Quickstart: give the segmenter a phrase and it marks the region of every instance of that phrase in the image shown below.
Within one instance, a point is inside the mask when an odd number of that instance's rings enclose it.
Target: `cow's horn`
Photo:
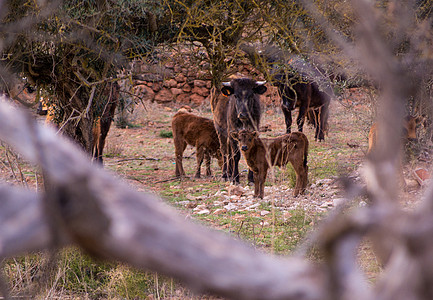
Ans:
[[[222,82],[222,85],[228,87],[232,86],[231,85],[231,82]]]
[[[262,85],[266,83],[266,81],[256,81],[257,86],[258,85]]]

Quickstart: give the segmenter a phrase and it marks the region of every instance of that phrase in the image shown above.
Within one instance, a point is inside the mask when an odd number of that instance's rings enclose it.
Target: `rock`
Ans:
[[[245,191],[245,189],[240,186],[232,185],[231,184],[228,188],[228,194],[231,195],[240,196],[244,195]]]
[[[333,201],[327,201],[323,203],[319,206],[322,208],[326,208],[331,207],[334,205]]]
[[[206,87],[206,81],[202,80],[194,80],[194,87],[203,88],[201,87]]]
[[[187,79],[187,77],[183,74],[181,73],[177,75],[174,79],[179,83],[185,82]]]
[[[174,63],[170,61],[171,62],[167,62],[164,66],[165,68],[172,69],[174,68]]]
[[[182,88],[182,91],[186,93],[192,92],[191,91],[192,89],[190,85],[189,84],[185,84]]]
[[[429,171],[423,168],[419,168],[415,170],[414,169],[413,174],[415,178],[422,187],[428,183],[430,179],[430,175]]]
[[[408,190],[415,190],[419,188],[420,186],[419,181],[418,181],[414,179],[409,179],[405,180],[406,182],[407,191]]]
[[[193,211],[197,211],[206,209],[206,205],[204,204],[200,204],[202,205],[197,205],[193,210]]]
[[[265,216],[269,214],[271,212],[264,210],[260,212],[261,217],[262,216]]]
[[[205,97],[201,96],[197,94],[192,94],[190,97],[191,104],[192,103],[197,105],[201,105],[204,101]]]
[[[198,215],[210,214],[210,211],[207,209],[203,209],[205,210],[202,210],[196,213]]]
[[[212,213],[216,215],[217,215],[227,212],[227,210],[225,209],[217,209]]]
[[[197,94],[201,96],[206,97],[209,95],[209,90],[206,88],[194,87],[191,92]]]
[[[195,208],[197,205],[198,204],[194,202],[190,202],[186,204],[185,207],[190,208]]]
[[[143,99],[143,101],[147,101],[151,102],[154,100],[155,94],[155,93],[152,88],[149,87],[145,85],[140,85],[135,87],[134,88],[134,94]]]
[[[189,194],[188,195],[187,194],[185,198],[191,201],[197,200],[196,199],[196,197]]]
[[[189,94],[181,93],[183,94],[179,94],[176,98],[176,102],[179,103],[190,103],[190,96]]]
[[[163,84],[164,87],[173,88],[177,86],[177,81],[174,79],[171,79],[164,81]]]
[[[363,201],[360,201],[358,206],[361,207],[366,207],[367,206],[367,202],[362,200]]]
[[[228,210],[226,211],[238,210],[238,206],[236,204],[232,203],[228,203],[228,204],[224,206],[224,209]]]
[[[157,82],[155,82],[152,84],[152,88],[154,92],[158,92],[160,91],[162,87],[161,83]]]
[[[182,89],[176,88],[171,88],[170,90],[173,95],[175,96],[179,95],[183,93]]]
[[[346,199],[344,198],[335,198],[337,199],[333,199],[333,206],[336,207],[345,203],[346,201]]]

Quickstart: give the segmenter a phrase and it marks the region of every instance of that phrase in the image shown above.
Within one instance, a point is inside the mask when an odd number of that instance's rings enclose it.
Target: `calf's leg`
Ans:
[[[295,171],[296,175],[296,182],[293,194],[295,197],[304,192],[308,182],[308,167],[304,166],[302,156],[301,154],[297,159],[290,161]]]
[[[196,178],[200,178],[201,176],[201,166],[205,155],[205,151],[203,147],[197,146],[196,151],[197,151],[196,154],[197,167],[195,176]]]
[[[259,170],[259,172],[254,172],[255,184],[255,189],[254,196],[263,199],[264,197],[264,191],[265,183],[267,175],[267,169],[263,169],[265,170]]]
[[[206,176],[210,176],[212,175],[211,168],[211,156],[209,152],[210,151],[205,151],[206,170]]]
[[[178,177],[185,176],[185,172],[183,168],[183,162],[182,164],[183,154],[185,149],[187,145],[188,144],[184,141],[176,141],[175,139],[175,165],[176,163],[175,170],[175,176]]]

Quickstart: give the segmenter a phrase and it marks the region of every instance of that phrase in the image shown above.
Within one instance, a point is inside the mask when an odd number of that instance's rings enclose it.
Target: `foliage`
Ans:
[[[125,67],[129,60],[149,54],[161,35],[156,34],[156,20],[163,11],[158,1],[84,1],[46,2],[10,0],[4,15],[2,32],[6,42],[1,50],[4,59],[0,65],[0,73],[6,83],[10,73],[19,74],[49,94],[50,100],[57,109],[56,119],[63,131],[80,143],[84,149],[91,151],[93,143],[91,135],[94,120],[100,116],[106,107],[108,99],[106,93],[108,83],[116,81],[117,68]]]

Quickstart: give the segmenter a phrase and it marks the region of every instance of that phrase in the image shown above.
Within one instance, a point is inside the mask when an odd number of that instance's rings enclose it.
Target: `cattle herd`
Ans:
[[[248,165],[248,181],[255,184],[255,197],[264,198],[264,186],[269,166],[285,166],[290,161],[296,173],[296,182],[293,194],[297,196],[305,190],[308,182],[308,169],[307,162],[309,141],[302,131],[302,126],[298,128],[299,132],[291,133],[287,118],[287,102],[292,101],[292,110],[297,101],[293,102],[289,96],[280,89],[283,100],[283,112],[285,108],[286,123],[288,126],[286,134],[273,138],[259,138],[259,131],[261,112],[260,97],[267,89],[264,82],[254,80],[246,78],[241,78],[222,83],[221,94],[226,97],[214,97],[211,101],[213,120],[197,116],[181,110],[175,114],[172,120],[172,126],[175,149],[176,171],[176,176],[185,176],[182,161],[183,152],[188,144],[196,147],[197,161],[196,177],[200,177],[200,167],[205,157],[207,168],[206,174],[210,176],[210,159],[212,155],[217,158],[222,169],[222,178],[236,184],[240,182],[238,164],[242,153]],[[320,107],[312,107],[313,113],[318,119],[314,124],[316,128],[316,138],[324,140],[323,134],[327,119],[321,121],[322,111],[325,106],[327,115],[328,102]],[[312,86],[307,84],[305,90],[300,87],[299,92],[305,92],[306,102],[304,113],[298,117],[298,126],[302,124],[313,96],[320,97],[320,91],[313,92]],[[301,93],[297,97],[302,98]]]
[[[272,166],[285,166],[290,161],[296,174],[296,181],[293,195],[297,196],[305,191],[308,181],[308,169],[307,162],[309,142],[306,136],[302,132],[305,116],[315,126],[315,140],[323,141],[327,127],[330,97],[327,93],[320,91],[317,84],[310,82],[283,83],[283,81],[275,81],[282,100],[281,107],[285,117],[286,129],[286,134],[272,138],[259,138],[259,129],[261,113],[259,96],[266,92],[265,82],[245,78],[241,78],[222,83],[221,94],[226,97],[214,97],[211,101],[213,120],[196,116],[188,112],[180,111],[174,115],[172,122],[176,161],[176,177],[186,176],[182,164],[182,156],[187,144],[197,147],[197,166],[196,177],[200,177],[200,167],[205,157],[207,166],[206,175],[211,175],[210,160],[211,156],[216,157],[222,170],[222,178],[236,184],[240,182],[238,164],[242,153],[248,166],[248,182],[255,185],[254,196],[264,198],[264,187],[268,169]],[[420,119],[408,115],[403,123],[403,138],[411,140],[416,139],[416,127]],[[374,123],[368,137],[369,141],[368,156],[377,146],[377,127]],[[297,118],[298,132],[291,133],[291,126],[292,122],[291,111],[299,106],[299,113]],[[404,178],[401,183],[405,188]]]
[[[293,195],[297,196],[305,191],[308,181],[308,169],[307,162],[309,142],[306,136],[302,132],[306,116],[315,128],[315,140],[323,141],[327,130],[330,98],[329,94],[320,90],[316,83],[299,81],[291,82],[289,78],[282,79],[275,76],[274,83],[277,87],[282,100],[281,108],[285,117],[286,129],[286,134],[272,138],[263,138],[259,137],[261,113],[260,96],[267,91],[264,81],[257,81],[247,78],[238,78],[222,84],[221,91],[222,97],[212,97],[211,104],[213,120],[192,114],[184,109],[179,110],[172,118],[172,128],[175,150],[175,177],[184,177],[185,173],[182,162],[184,151],[188,144],[196,148],[197,165],[195,177],[199,178],[201,174],[201,164],[206,160],[206,176],[211,176],[211,157],[216,158],[222,171],[222,178],[236,184],[240,182],[239,169],[238,165],[242,153],[248,166],[248,182],[255,185],[255,197],[264,198],[264,186],[269,168],[273,166],[283,167],[290,161],[296,175],[296,181]],[[96,118],[93,127],[93,156],[94,160],[102,163],[103,150],[106,137],[112,121],[119,97],[119,86],[114,83],[107,85],[103,92],[108,101],[103,110],[100,117]],[[407,116],[403,124],[403,138],[411,140],[416,139],[416,128],[420,120],[412,116]],[[368,156],[377,148],[377,126],[373,123],[368,136],[369,141]],[[292,117],[290,112],[299,106],[299,113],[297,118],[298,132],[291,132]]]

